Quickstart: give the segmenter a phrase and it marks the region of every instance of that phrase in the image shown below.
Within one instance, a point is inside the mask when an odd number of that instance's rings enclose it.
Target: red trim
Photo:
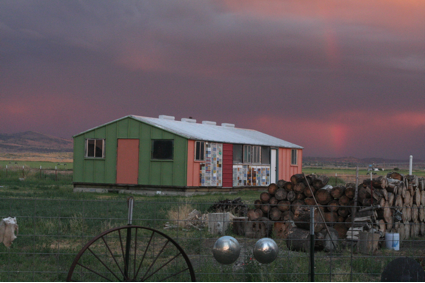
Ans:
[[[233,187],[233,145],[231,144],[223,144],[223,159],[222,178],[223,182],[222,183],[222,187]]]

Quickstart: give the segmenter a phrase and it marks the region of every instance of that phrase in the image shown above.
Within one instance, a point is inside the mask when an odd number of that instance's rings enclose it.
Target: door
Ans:
[[[277,158],[277,153],[276,149],[271,149],[271,158],[270,163],[271,161],[271,166],[270,170],[271,176],[270,181],[271,179],[271,183],[276,183],[277,181],[277,161],[276,156]]]
[[[117,175],[116,184],[138,184],[138,177],[139,155],[139,139],[118,139],[117,154]]]

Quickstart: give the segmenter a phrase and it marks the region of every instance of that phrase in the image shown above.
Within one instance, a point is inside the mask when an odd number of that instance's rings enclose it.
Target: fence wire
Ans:
[[[235,214],[236,207],[227,208],[228,213],[218,214],[223,218],[207,219],[206,214],[218,212],[210,209],[216,202],[163,202],[160,197],[153,201],[134,201],[133,224],[156,229],[174,239],[183,249],[191,261],[198,281],[310,281],[310,264],[309,239],[304,236],[310,232],[299,228],[303,223],[292,219],[272,221],[264,219],[249,221],[245,218],[249,208],[255,208],[253,203],[245,203],[246,207]],[[101,233],[109,229],[127,225],[127,202],[120,200],[76,200],[20,198],[0,198],[0,217],[16,216],[19,227],[18,236],[10,249],[0,245],[0,281],[64,281],[75,257],[85,244]],[[399,257],[405,256],[410,257],[422,263],[425,257],[425,245],[424,241],[425,227],[421,222],[406,221],[396,222],[389,229],[404,229],[399,251],[388,249],[383,237],[374,240],[379,248],[362,251],[358,240],[352,241],[345,239],[349,227],[353,226],[353,221],[339,222],[337,218],[332,221],[317,221],[316,225],[327,225],[332,233],[339,233],[339,237],[332,240],[321,230],[322,234],[316,233],[316,245],[314,265],[315,281],[380,281],[382,272],[388,263]],[[227,265],[219,264],[213,257],[212,248],[217,239],[223,235],[231,236],[237,239],[241,247],[241,254],[234,264]],[[279,246],[279,256],[270,264],[261,264],[253,257],[253,248],[258,239],[270,236]],[[234,223],[233,213],[242,221],[245,232],[241,234]],[[222,227],[227,227],[222,234],[215,234],[213,227],[219,222]],[[291,238],[290,230],[301,229],[299,236]],[[190,213],[196,210],[200,212],[200,216],[189,219]],[[316,209],[328,213],[328,208],[324,206]],[[297,210],[291,205],[288,210],[294,214]],[[331,245],[334,240],[336,248],[325,249]],[[140,242],[148,242],[140,235]],[[301,206],[308,210],[312,206]],[[159,248],[151,253],[158,254]],[[277,230],[283,227],[289,231]],[[246,228],[250,231],[255,233],[246,233]],[[419,224],[419,229],[412,228]],[[109,272],[98,270],[103,274]]]

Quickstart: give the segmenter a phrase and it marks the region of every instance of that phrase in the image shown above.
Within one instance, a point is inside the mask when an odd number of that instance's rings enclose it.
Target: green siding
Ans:
[[[140,140],[139,151],[139,176],[138,181],[140,185],[186,186],[187,170],[187,139],[128,117],[123,119],[92,130],[74,138],[74,182],[99,183],[112,184],[116,183],[116,170],[117,140],[120,138],[136,138]],[[151,144],[153,139],[174,139],[174,159],[171,161],[159,161],[151,160]],[[106,139],[105,144],[105,159],[92,159],[84,157],[85,151],[85,139],[92,138]]]

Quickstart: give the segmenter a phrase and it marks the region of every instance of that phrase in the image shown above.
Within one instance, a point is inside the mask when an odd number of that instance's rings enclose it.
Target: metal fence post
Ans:
[[[314,206],[310,206],[310,281],[313,282],[315,281],[314,272],[314,250],[315,242],[314,244],[315,239],[314,230]]]

